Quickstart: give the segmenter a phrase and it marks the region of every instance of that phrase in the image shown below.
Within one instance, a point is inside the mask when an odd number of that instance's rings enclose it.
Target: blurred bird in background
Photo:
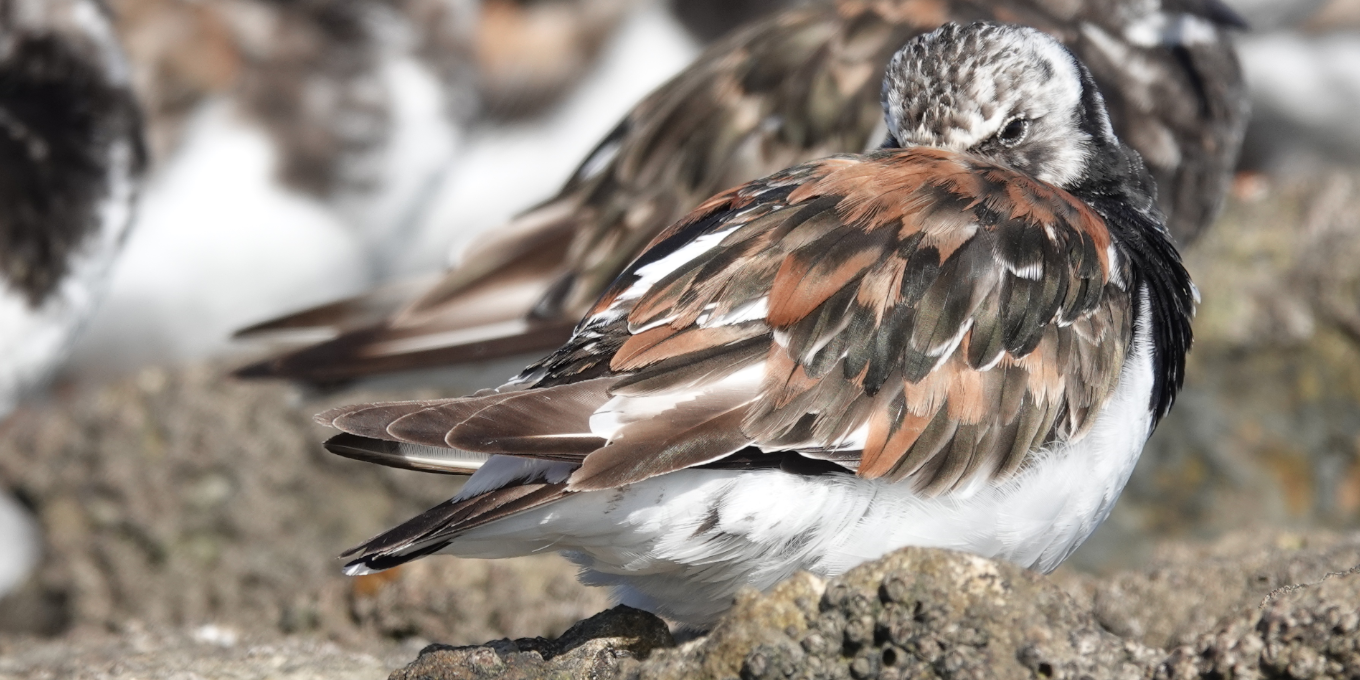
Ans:
[[[476,106],[469,58],[475,4],[469,0],[395,0],[388,2],[313,0],[110,0],[120,38],[129,48],[134,86],[146,109],[153,167],[140,207],[137,229],[114,276],[111,295],[73,357],[75,374],[107,376],[150,363],[199,359],[225,350],[229,331],[271,309],[286,309],[299,300],[319,301],[365,289],[400,258],[388,244],[398,241],[457,149],[462,127]]]
[[[588,306],[653,236],[709,194],[793,164],[833,153],[865,150],[881,142],[878,81],[891,53],[907,39],[951,20],[994,19],[1037,27],[1062,40],[1088,64],[1109,105],[1115,130],[1143,156],[1156,181],[1172,234],[1182,243],[1190,242],[1216,217],[1232,174],[1247,117],[1246,93],[1232,46],[1232,32],[1245,26],[1233,11],[1215,0],[1167,0],[1155,3],[1049,2],[1042,0],[903,0],[895,2],[840,1],[787,10],[719,41],[685,71],[641,101],[585,159],[557,195],[489,234],[462,254],[462,262],[412,301],[402,300],[410,289],[389,289],[260,324],[240,332],[243,338],[290,332],[329,333],[338,337],[247,366],[238,376],[287,378],[324,385],[373,374],[471,362],[552,348],[563,342]]]
[[[130,87],[130,69],[113,31],[107,8],[96,0],[19,0],[0,4],[0,422],[6,418],[22,398],[43,385],[65,357],[73,341],[105,293],[109,271],[122,248],[133,214],[133,203],[146,161],[140,114]],[[36,542],[26,516],[7,495],[0,500],[0,593],[18,583],[36,559]]]
[[[1360,74],[1354,66],[1360,63],[1360,3],[1355,0],[1305,0],[1290,2],[1238,1],[1255,30],[1241,39],[1239,49],[1252,98],[1253,115],[1243,152],[1243,169],[1255,173],[1282,176],[1317,175],[1323,167],[1360,162],[1360,127],[1353,112],[1360,110]]]
[[[579,0],[480,2],[476,0],[110,0],[120,37],[129,47],[137,93],[146,105],[153,166],[136,233],[114,278],[110,299],[75,352],[71,374],[106,377],[157,362],[198,360],[228,352],[230,332],[261,318],[363,291],[380,281],[444,265],[425,245],[427,238],[447,247],[449,228],[427,236],[428,213],[484,147],[486,127],[552,116],[607,51],[610,37],[638,3]],[[612,107],[586,103],[606,120],[563,155],[563,162],[542,164],[555,185],[592,138],[646,91],[684,64],[648,77],[653,60],[634,60],[639,90],[620,89],[627,102]],[[506,136],[524,140],[533,134],[523,127]]]

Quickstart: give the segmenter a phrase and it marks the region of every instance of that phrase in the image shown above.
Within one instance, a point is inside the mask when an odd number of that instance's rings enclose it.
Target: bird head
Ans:
[[[1030,27],[986,22],[965,25],[951,23],[912,39],[895,54],[886,71],[882,94],[889,135],[885,147],[931,146],[971,154],[1009,167],[1040,180],[1070,190],[1110,172],[1108,152],[1129,153],[1115,137],[1105,105],[1090,73],[1065,46],[1049,35]],[[1141,172],[1141,160],[1134,161]]]

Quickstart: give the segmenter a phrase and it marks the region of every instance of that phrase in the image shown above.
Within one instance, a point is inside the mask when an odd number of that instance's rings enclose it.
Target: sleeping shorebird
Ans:
[[[454,498],[346,553],[351,575],[383,570],[434,552],[489,559],[556,549],[581,566],[584,583],[613,586],[620,600],[697,628],[712,624],[741,586],[768,587],[798,570],[831,576],[902,546],[955,548],[1047,571],[1059,565],[1107,516],[1157,421],[1168,412],[1182,380],[1196,293],[1163,221],[1151,179],[1137,153],[1117,140],[1092,74],[1056,40],[1034,29],[994,23],[950,24],[912,40],[893,57],[882,85],[887,138],[882,151],[810,161],[717,195],[659,235],[595,303],[564,346],[497,390],[460,399],[347,406],[321,414],[318,421],[344,431],[326,444],[335,453],[390,465],[472,476]]]
[[[131,220],[133,198],[145,163],[140,116],[130,85],[128,68],[104,6],[95,0],[23,0],[0,4],[0,176],[0,324],[0,419],[11,410],[25,393],[42,384],[66,354],[73,337],[96,306]]]
[[[419,293],[398,286],[269,322],[242,331],[243,336],[307,331],[308,338],[332,338],[243,368],[240,376],[286,378],[323,385],[374,374],[428,368],[549,350],[564,342],[593,301],[656,234],[714,193],[791,165],[835,153],[864,151],[881,141],[878,83],[891,54],[911,37],[950,20],[994,19],[1037,27],[1062,40],[1090,68],[1122,140],[1140,152],[1159,188],[1160,204],[1177,241],[1188,242],[1216,216],[1233,168],[1246,119],[1246,95],[1228,31],[1241,22],[1217,0],[1125,2],[1030,0],[842,0],[835,5],[790,10],[717,43],[693,65],[641,102],[584,162],[558,195],[490,234],[438,282]]]

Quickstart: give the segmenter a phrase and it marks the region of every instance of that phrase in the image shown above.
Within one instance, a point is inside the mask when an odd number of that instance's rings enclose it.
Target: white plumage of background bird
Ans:
[[[350,551],[349,573],[382,570],[437,551],[467,557],[503,557],[556,549],[580,565],[585,583],[614,586],[620,600],[698,628],[712,624],[741,586],[768,587],[799,570],[830,576],[904,545],[956,548],[1048,571],[1060,564],[1107,516],[1155,424],[1169,410],[1182,379],[1195,293],[1157,208],[1153,184],[1138,155],[1116,139],[1093,77],[1065,47],[1040,31],[1008,24],[952,24],[908,42],[889,64],[882,92],[889,137],[879,153],[814,160],[720,194],[662,233],[599,299],[564,346],[497,391],[460,399],[363,405],[330,410],[317,420],[346,432],[327,443],[334,452],[387,465],[473,475],[453,499]]]

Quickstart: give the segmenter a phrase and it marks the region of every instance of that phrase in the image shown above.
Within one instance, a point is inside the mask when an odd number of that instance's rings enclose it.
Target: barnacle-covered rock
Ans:
[[[801,573],[763,594],[748,590],[710,633],[673,648],[664,635],[639,632],[613,639],[610,630],[664,630],[659,619],[621,606],[583,622],[558,640],[502,640],[478,647],[431,647],[391,680],[530,680],[575,677],[675,680],[842,680],[1062,678],[1100,680],[1155,678],[1166,680],[1269,677],[1299,679],[1357,677],[1360,666],[1360,566],[1327,573],[1318,571],[1353,557],[1360,536],[1318,538],[1314,547],[1284,544],[1279,536],[1257,553],[1244,552],[1240,541],[1210,550],[1169,551],[1181,561],[1078,586],[1003,563],[951,551],[907,548],[828,580]],[[1150,631],[1177,631],[1187,642],[1169,650],[1144,643],[1114,613],[1119,607],[1130,609],[1126,622],[1160,608],[1167,611]],[[1199,563],[1206,566],[1204,579],[1187,576]],[[1280,586],[1280,578],[1304,579]],[[643,651],[636,639],[650,640]]]
[[[638,677],[780,679],[1012,678],[1047,677],[1140,678],[1163,656],[1158,650],[1110,634],[1061,589],[1039,574],[1005,563],[949,551],[908,547],[825,582],[804,573],[765,594],[743,597],[708,637],[683,649],[657,653],[637,670]]]

